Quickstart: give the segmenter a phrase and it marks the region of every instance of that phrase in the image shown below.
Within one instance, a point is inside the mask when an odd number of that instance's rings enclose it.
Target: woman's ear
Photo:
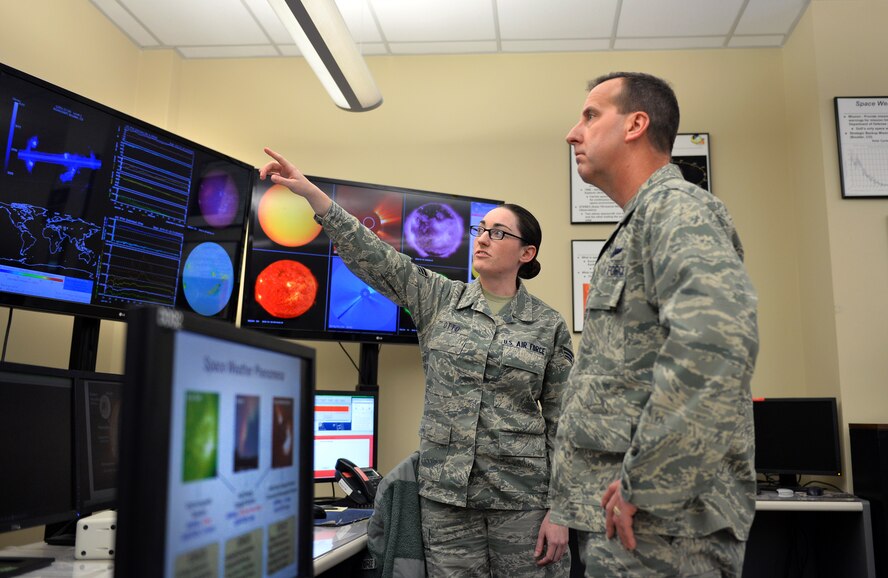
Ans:
[[[522,264],[527,263],[533,260],[537,253],[537,248],[532,245],[524,245],[522,253],[519,258],[519,260]]]

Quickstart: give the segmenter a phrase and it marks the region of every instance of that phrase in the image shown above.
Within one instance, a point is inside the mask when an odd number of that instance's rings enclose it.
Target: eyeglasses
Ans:
[[[529,243],[528,241],[521,237],[496,228],[487,228],[480,226],[471,226],[469,229],[471,236],[480,237],[485,232],[487,232],[490,239],[493,240],[501,240],[506,236],[512,237],[520,240],[525,243]]]

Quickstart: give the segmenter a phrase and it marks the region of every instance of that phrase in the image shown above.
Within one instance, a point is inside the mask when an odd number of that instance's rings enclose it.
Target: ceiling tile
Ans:
[[[268,43],[269,39],[242,2],[237,0],[121,0],[119,1],[139,22],[152,31],[163,44],[173,46],[203,46],[244,45]]]
[[[497,45],[496,41],[477,41],[473,42],[432,42],[424,43],[420,42],[390,43],[389,46],[392,54],[398,54],[402,55],[411,54],[457,54],[480,53],[492,53],[497,52]]]
[[[340,11],[344,19],[354,41],[358,43],[375,42],[381,42],[382,38],[374,16],[366,0],[336,0],[336,4]]]
[[[630,39],[620,38],[616,39],[614,49],[619,50],[672,50],[698,48],[719,48],[723,46],[724,42],[724,37],[682,37],[680,38],[628,38]]]
[[[567,39],[565,40],[548,40],[542,41],[531,40],[509,41],[505,40],[501,42],[501,50],[504,52],[575,52],[602,51],[610,48],[610,39]]]
[[[113,22],[139,47],[153,47],[159,45],[159,41],[126,10],[115,0],[90,0]]]
[[[744,0],[623,0],[619,17],[617,36],[621,38],[656,37],[703,36],[728,34],[733,28]]]
[[[497,0],[497,12],[501,39],[506,40],[549,39],[611,38],[618,0]]]
[[[747,5],[737,25],[735,34],[754,35],[783,34],[792,29],[807,7],[809,0],[749,0]]]
[[[282,44],[289,44],[293,43],[293,39],[267,0],[242,0],[271,40],[275,43]]]
[[[377,17],[385,39],[390,42],[435,42],[492,40],[496,38],[492,0],[370,0],[370,4]]]
[[[280,56],[279,52],[271,45],[257,45],[253,46],[197,46],[181,47],[178,49],[184,58],[246,58],[276,56]]]
[[[785,39],[785,35],[765,35],[761,36],[733,36],[728,43],[728,46],[732,48],[759,47],[778,47],[782,46]]]

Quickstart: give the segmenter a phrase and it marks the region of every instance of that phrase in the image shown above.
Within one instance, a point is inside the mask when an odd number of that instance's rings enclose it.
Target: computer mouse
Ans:
[[[327,516],[326,512],[322,506],[315,504],[313,507],[314,519],[325,519]]]
[[[823,494],[823,489],[820,487],[815,486],[811,486],[806,488],[806,494],[809,496],[822,496]]]

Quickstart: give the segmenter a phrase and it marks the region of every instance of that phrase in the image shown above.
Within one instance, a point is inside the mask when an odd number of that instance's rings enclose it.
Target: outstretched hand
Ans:
[[[284,186],[294,193],[306,199],[316,214],[322,216],[326,214],[332,204],[330,197],[307,179],[297,167],[280,154],[265,146],[264,152],[274,159],[262,167],[258,173],[261,180],[268,178],[275,184]]]

